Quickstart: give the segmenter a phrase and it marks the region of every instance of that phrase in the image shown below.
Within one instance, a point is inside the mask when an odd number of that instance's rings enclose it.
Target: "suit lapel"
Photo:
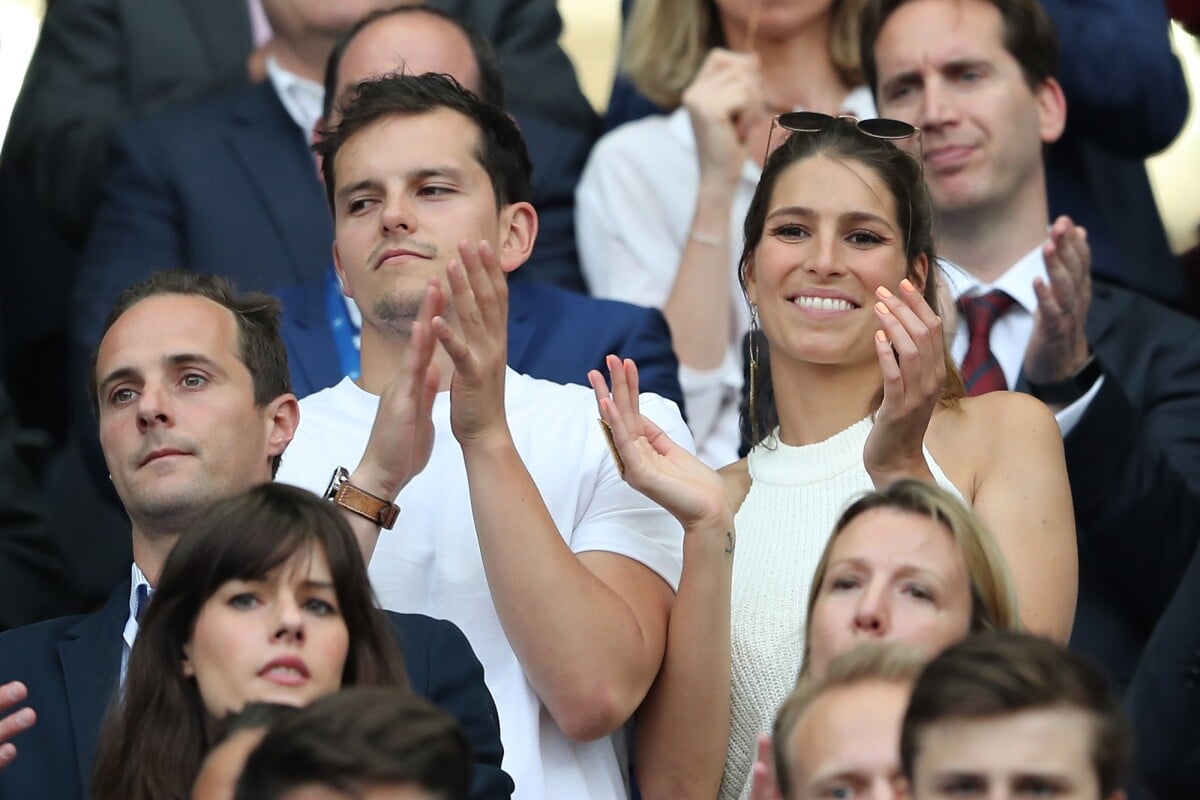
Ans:
[[[289,255],[294,279],[298,281],[321,274],[320,266],[328,265],[333,237],[332,221],[323,196],[314,161],[306,145],[306,139],[279,101],[272,84],[268,81],[242,94],[232,110],[226,138],[257,191],[259,203],[273,223],[280,243]]]
[[[300,397],[338,383],[342,377],[340,360],[332,337],[326,306],[326,278],[311,279],[282,295],[285,310],[282,331],[289,353],[294,382],[294,389]]]
[[[202,41],[213,65],[219,68],[229,64],[245,62],[253,47],[251,28],[246,0],[205,0],[201,3],[176,0],[167,4],[178,9],[173,13],[177,16],[186,16],[191,19]]]
[[[118,686],[123,641],[122,632],[128,615],[130,584],[127,579],[114,592],[101,610],[95,614],[86,617],[65,633],[58,646],[75,744],[80,786],[88,787],[102,721]]]
[[[526,371],[513,366],[526,363],[528,351],[533,342],[536,326],[533,321],[530,299],[531,288],[520,282],[510,282],[509,287],[510,292],[509,305],[509,318],[507,328],[507,363],[519,372]]]

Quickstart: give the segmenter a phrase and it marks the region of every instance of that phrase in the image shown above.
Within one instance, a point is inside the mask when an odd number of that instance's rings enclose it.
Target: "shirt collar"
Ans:
[[[322,85],[288,71],[280,66],[274,56],[269,56],[266,62],[266,71],[281,103],[289,115],[302,131],[307,142],[323,112],[324,90]]]
[[[993,282],[989,283],[982,282],[957,265],[944,259],[939,259],[943,274],[955,301],[965,294],[981,294],[996,289],[1002,290],[1012,297],[1023,309],[1032,314],[1036,311],[1038,303],[1033,284],[1035,278],[1048,279],[1043,252],[1044,243],[1040,243],[1022,257]]]

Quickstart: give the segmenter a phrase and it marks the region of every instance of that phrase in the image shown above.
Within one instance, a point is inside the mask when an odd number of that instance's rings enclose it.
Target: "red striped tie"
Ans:
[[[990,335],[993,325],[1015,302],[1013,298],[1001,290],[993,290],[984,294],[961,297],[958,301],[960,311],[968,326],[969,344],[961,369],[967,395],[974,396],[993,391],[1008,389],[1006,379],[1002,369],[990,347]]]

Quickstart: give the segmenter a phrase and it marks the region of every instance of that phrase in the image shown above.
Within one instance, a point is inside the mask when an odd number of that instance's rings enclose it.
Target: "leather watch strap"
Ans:
[[[334,503],[377,524],[384,529],[391,530],[398,517],[400,509],[396,504],[368,492],[350,483],[348,471],[343,467],[339,467],[334,474],[324,497]]]

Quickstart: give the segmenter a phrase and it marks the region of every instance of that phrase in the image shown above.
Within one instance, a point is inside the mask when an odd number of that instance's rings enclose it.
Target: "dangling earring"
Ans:
[[[759,425],[757,404],[758,396],[758,379],[759,357],[758,338],[761,334],[759,326],[757,305],[750,303],[750,325],[748,346],[749,356],[749,412],[751,436],[755,444],[761,439]]]

